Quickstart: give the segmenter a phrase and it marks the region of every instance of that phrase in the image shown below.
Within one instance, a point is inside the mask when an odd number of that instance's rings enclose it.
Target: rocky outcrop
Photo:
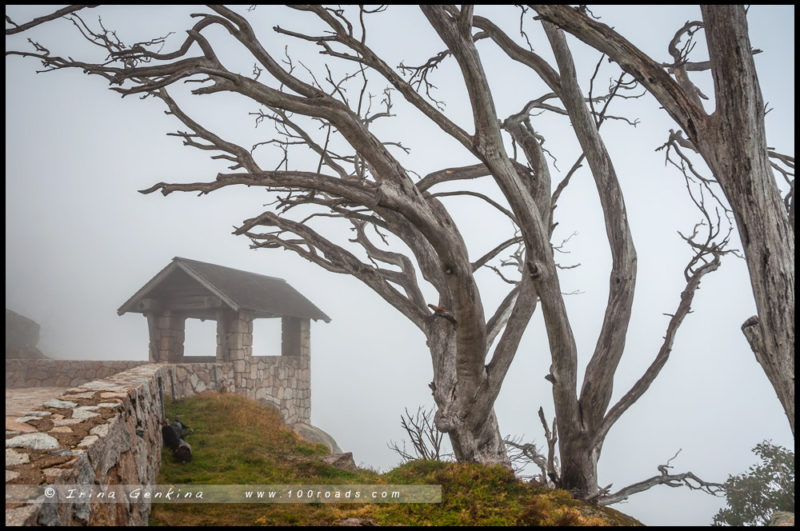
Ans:
[[[310,442],[324,444],[331,451],[331,455],[320,458],[322,461],[334,467],[345,470],[355,472],[358,470],[351,452],[343,452],[331,435],[319,428],[309,424],[301,422],[290,425],[294,432],[304,439]]]
[[[332,436],[321,429],[304,422],[299,422],[291,425],[292,429],[301,437],[310,442],[325,444],[330,450],[332,454],[340,454],[343,452]]]
[[[322,461],[336,468],[353,472],[358,471],[351,452],[339,453],[328,456],[322,458]]]
[[[40,325],[34,321],[6,308],[6,325],[5,329],[6,335],[5,346],[7,359],[41,359],[46,358],[37,347],[40,331]]]

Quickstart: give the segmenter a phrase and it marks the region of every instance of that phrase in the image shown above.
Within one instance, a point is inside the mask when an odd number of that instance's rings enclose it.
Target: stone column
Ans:
[[[167,311],[156,315],[149,314],[147,317],[150,334],[150,360],[154,362],[182,363],[184,354],[185,324],[185,316],[181,314]]]
[[[151,363],[156,363],[160,361],[159,356],[160,335],[158,332],[158,320],[159,316],[155,314],[149,313],[144,315],[147,319],[149,338],[149,353],[148,358]]]
[[[228,313],[224,326],[225,330],[224,343],[228,361],[233,363],[234,377],[234,383],[236,391],[247,394],[251,388],[248,381],[249,367],[252,356],[252,344],[253,316],[251,312],[242,311],[238,313]]]
[[[227,343],[227,337],[228,323],[230,319],[228,310],[219,310],[216,321],[217,322],[216,335],[217,344],[216,353],[216,362],[229,362],[230,360]]]
[[[310,319],[305,319],[289,317],[282,317],[282,348],[281,352],[282,356],[295,356],[310,357]]]
[[[282,317],[282,356],[288,362],[286,367],[292,371],[293,377],[289,380],[291,389],[289,409],[292,417],[285,420],[293,422],[310,422],[311,396],[310,365],[310,319],[304,318]]]

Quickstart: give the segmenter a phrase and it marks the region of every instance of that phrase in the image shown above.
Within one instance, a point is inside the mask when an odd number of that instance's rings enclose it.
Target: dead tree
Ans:
[[[540,296],[550,345],[552,364],[546,379],[552,384],[561,464],[559,486],[570,490],[578,497],[591,500],[599,494],[597,464],[605,438],[610,428],[633,403],[647,390],[667,361],[678,328],[690,310],[692,300],[703,276],[719,268],[721,256],[726,253],[727,235],[720,238],[721,220],[715,217],[702,199],[695,201],[704,218],[705,234],[699,235],[700,224],[686,240],[695,252],[684,273],[686,284],[677,309],[670,319],[662,346],[651,365],[631,389],[612,407],[610,402],[615,372],[624,351],[627,328],[631,315],[636,276],[636,254],[627,220],[623,198],[614,167],[598,131],[604,117],[596,115],[593,98],[585,98],[580,89],[570,51],[561,30],[546,21],[542,24],[556,59],[557,71],[531,49],[518,45],[489,20],[475,16],[472,22],[515,61],[532,69],[539,74],[563,105],[583,151],[581,159],[585,158],[594,179],[604,215],[606,231],[612,256],[612,267],[609,278],[609,295],[603,323],[594,351],[586,368],[581,389],[577,394],[577,349],[559,289],[546,285],[558,283],[554,264],[545,262],[543,267],[530,268],[544,273],[535,276],[535,285]],[[538,176],[545,174],[543,156],[532,149],[524,152]],[[520,136],[516,139],[523,148],[539,145]],[[563,188],[559,184],[550,200],[554,203]],[[466,60],[461,69],[473,68]],[[526,243],[537,235],[528,233]],[[536,248],[531,254],[540,257],[540,252]],[[510,134],[521,133],[520,129],[512,129]],[[473,74],[472,79],[481,79],[481,75]],[[513,122],[507,120],[506,124],[513,127]]]
[[[406,409],[401,418],[401,426],[406,433],[411,444],[411,450],[406,449],[405,441],[401,446],[395,442],[391,442],[387,446],[401,457],[404,463],[415,460],[429,460],[438,461],[451,459],[453,455],[443,452],[442,446],[444,433],[437,428],[433,420],[435,413],[435,409],[424,409],[420,406],[414,416]]]
[[[537,412],[544,431],[547,444],[547,455],[543,454],[533,443],[525,443],[521,437],[513,438],[508,436],[505,440],[506,445],[512,448],[509,452],[509,457],[518,474],[530,463],[535,464],[542,473],[537,476],[533,476],[533,480],[540,484],[555,488],[562,486],[560,475],[558,460],[556,456],[557,427],[554,419],[552,429],[548,426],[542,407]]]
[[[552,387],[557,417],[548,436],[547,474],[580,498],[598,498],[597,464],[607,431],[648,388],[667,361],[678,328],[688,312],[701,279],[719,267],[728,239],[721,230],[724,222],[700,196],[692,195],[704,219],[686,239],[694,254],[684,273],[686,286],[669,321],[663,344],[647,371],[615,405],[610,404],[615,371],[623,354],[635,287],[636,257],[621,188],[598,128],[610,117],[607,103],[633,86],[621,76],[604,97],[584,96],[562,31],[548,21],[542,24],[556,59],[556,68],[509,37],[491,21],[474,14],[473,6],[424,6],[420,8],[446,48],[421,66],[392,68],[368,46],[366,18],[384,9],[295,6],[324,27],[317,35],[275,26],[277,34],[316,44],[327,59],[355,67],[350,75],[335,78],[330,70],[315,72],[285,56],[282,63],[267,52],[244,16],[226,7],[211,6],[211,13],[200,13],[181,45],[163,53],[164,38],[127,45],[103,27],[92,30],[76,12],[66,15],[88,40],[109,53],[106,62],[85,62],[53,54],[36,41],[33,51],[8,53],[39,59],[47,71],[73,67],[106,79],[120,94],[158,97],[186,130],[175,133],[187,146],[219,153],[213,157],[232,162],[230,169],[209,182],[156,184],[142,193],[187,191],[206,194],[228,186],[258,187],[279,193],[271,209],[244,221],[234,232],[249,237],[253,247],[287,249],[330,271],[357,277],[413,322],[427,337],[432,362],[436,428],[448,434],[457,460],[509,464],[492,407],[527,324],[539,304],[545,321],[552,364],[546,379]],[[597,188],[612,257],[609,296],[603,324],[579,394],[577,388],[578,352],[560,284],[552,243],[553,213],[560,194],[585,159]],[[251,151],[224,138],[195,121],[169,91],[180,81],[200,83],[191,93],[200,96],[220,92],[238,94],[260,105],[256,121],[273,123],[276,133],[259,145],[277,146],[284,155],[274,169],[264,169]],[[403,145],[377,136],[370,125],[392,115],[392,93],[397,93],[461,146],[470,163],[429,173],[417,181],[393,153]],[[497,46],[523,68],[533,69],[552,92],[533,98],[513,116],[498,117],[477,42]],[[472,261],[465,240],[441,199],[452,194],[475,196],[513,221],[514,233]],[[583,152],[562,181],[553,187],[542,136],[534,126],[536,112],[551,111],[568,117]],[[473,134],[456,124],[429,95],[431,73],[442,61],[453,59],[459,67],[469,99]],[[504,254],[517,270],[508,293],[488,320],[474,273]],[[224,67],[207,37],[211,28],[224,30],[256,60],[251,76]],[[320,220],[348,223],[354,234],[348,245],[336,243],[313,226]],[[472,180],[491,176],[507,206],[466,187]],[[376,75],[389,85],[379,110],[373,110],[366,85]],[[314,167],[302,170],[290,153],[298,145],[313,155]],[[436,302],[425,300],[417,271],[438,296]],[[443,181],[462,185],[457,192],[434,192]],[[558,443],[561,466],[557,471],[554,454]],[[409,250],[404,255],[392,243]]]
[[[481,160],[466,166],[442,169],[416,182],[391,151],[403,146],[377,137],[369,127],[392,114],[391,92],[385,92],[379,110],[368,91],[367,67],[385,74],[391,70],[367,48],[363,20],[376,10],[357,9],[362,25],[361,36],[340,10],[316,6],[303,6],[333,31],[317,38],[275,27],[276,32],[318,42],[333,57],[357,63],[355,71],[336,80],[332,74],[310,72],[303,80],[303,68],[289,57],[275,58],[265,50],[245,16],[224,6],[210,6],[210,12],[198,14],[185,39],[174,50],[162,52],[164,37],[125,45],[113,31],[87,23],[75,10],[66,16],[84,37],[108,54],[107,61],[91,62],[56,55],[40,43],[33,43],[34,51],[8,53],[39,59],[47,71],[72,67],[106,79],[119,94],[159,98],[184,129],[175,133],[189,147],[216,152],[215,158],[231,162],[230,170],[207,182],[171,184],[162,182],[141,191],[146,194],[159,190],[165,195],[178,191],[208,193],[230,186],[259,187],[278,194],[272,209],[245,220],[233,233],[249,237],[254,248],[279,248],[290,250],[329,271],[357,277],[415,324],[426,335],[433,366],[432,389],[437,406],[436,427],[448,434],[457,460],[509,464],[492,406],[534,307],[535,296],[530,280],[512,288],[493,315],[487,319],[474,273],[520,242],[518,237],[503,238],[493,249],[472,261],[463,237],[444,204],[429,188],[449,179],[472,179],[492,173]],[[277,133],[265,143],[280,147],[285,156],[273,170],[262,167],[253,151],[221,137],[194,120],[171,93],[175,85],[184,81],[198,84],[191,94],[204,95],[225,92],[239,95],[262,107],[256,114],[256,122],[272,122]],[[226,69],[206,35],[220,28],[256,61],[252,76]],[[346,245],[338,243],[313,226],[320,220],[345,222],[355,234]],[[300,143],[314,158],[314,167],[306,170],[294,169],[289,149]],[[431,107],[429,117],[469,145],[473,138]],[[64,15],[63,10],[8,30],[36,27]],[[418,270],[437,295],[436,301],[427,301],[418,281]],[[329,49],[337,41],[358,50],[358,57]],[[417,93],[398,74],[391,74],[406,96]],[[387,249],[389,239],[406,247],[410,255]],[[517,162],[510,170],[529,176],[530,170]]]
[[[768,147],[764,123],[765,107],[762,97],[748,33],[745,7],[741,5],[701,6],[702,21],[689,22],[677,31],[668,48],[674,60],[672,64],[664,65],[653,60],[608,26],[588,16],[585,10],[553,5],[535,5],[535,9],[541,17],[557,25],[603,53],[638,80],[658,101],[686,134],[686,139],[702,157],[722,190],[735,218],[749,272],[758,315],[749,318],[742,324],[742,329],[756,357],[776,392],[794,433],[794,173],[794,158],[776,153]],[[689,78],[688,71],[710,70],[713,75],[715,111],[710,114],[704,110],[699,92]],[[688,47],[677,48],[681,37],[700,28],[705,30],[709,60],[698,62],[688,62]],[[790,192],[783,200],[773,174],[773,167],[789,180]],[[791,175],[779,166],[779,161],[791,168]]]

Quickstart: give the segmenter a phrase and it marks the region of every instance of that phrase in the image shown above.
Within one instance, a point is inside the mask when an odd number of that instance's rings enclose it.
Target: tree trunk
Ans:
[[[703,13],[716,92],[717,110],[709,117],[711,123],[694,140],[723,189],[734,213],[750,275],[751,284],[758,312],[758,323],[750,321],[748,338],[759,362],[776,392],[794,433],[794,234],[771,169],[764,125],[765,110],[752,56],[743,6],[703,6]],[[752,340],[753,335],[760,335],[760,340]]]
[[[481,391],[471,397],[460,396],[464,389],[472,386],[460,385],[455,368],[457,350],[454,327],[441,320],[430,324],[428,331],[428,344],[434,364],[434,380],[431,385],[437,409],[434,421],[438,429],[449,436],[456,460],[460,462],[471,462],[487,464],[499,464],[511,468],[504,443],[500,433],[493,407],[483,421],[476,424],[470,421],[470,414],[479,402],[488,399]],[[482,388],[486,386],[474,386]]]
[[[448,433],[456,460],[460,462],[471,462],[489,465],[500,465],[510,468],[510,462],[507,456],[505,444],[499,430],[494,411],[492,411],[489,417],[481,427],[473,428],[463,423],[457,423],[452,430]]]
[[[567,490],[577,499],[590,499],[599,493],[598,485],[597,464],[600,454],[599,449],[593,449],[589,438],[585,432],[569,438],[560,437],[559,451],[561,458],[561,483],[560,488]]]

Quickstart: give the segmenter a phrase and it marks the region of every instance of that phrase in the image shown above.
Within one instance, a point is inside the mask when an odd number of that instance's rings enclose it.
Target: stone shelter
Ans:
[[[311,396],[310,381],[310,320],[331,321],[328,316],[282,279],[243,271],[208,263],[176,257],[118,309],[118,314],[140,313],[146,316],[149,330],[149,362],[178,364],[183,367],[198,366],[204,362],[217,365],[209,375],[198,370],[194,379],[205,378],[196,384],[203,388],[239,393],[278,408],[287,424],[308,423],[310,419]],[[216,356],[184,356],[185,323],[187,318],[210,319],[217,322]],[[281,318],[281,356],[253,356],[253,320],[259,318]]]
[[[213,264],[175,257],[172,262],[159,272],[118,309],[119,316],[130,312],[143,314],[147,317],[150,339],[150,361],[177,363],[188,361],[236,362],[252,356],[252,321],[257,318],[282,318],[282,356],[308,356],[310,347],[310,320],[331,321],[328,316],[282,279],[238,270]],[[186,318],[211,319],[217,321],[217,345],[216,358],[184,357],[183,342]]]
[[[165,397],[178,400],[208,391],[237,393],[276,408],[288,425],[304,438],[327,445],[335,455],[327,458],[337,462],[352,454],[342,454],[333,437],[311,424],[310,320],[331,321],[327,315],[283,280],[212,264],[176,257],[118,309],[118,314],[135,313],[146,315],[150,336],[148,361],[27,359],[6,359],[6,525],[146,525],[151,507],[149,500],[139,503],[94,503],[86,498],[46,504],[43,496],[29,490],[32,485],[77,485],[81,487],[120,485],[154,485],[161,464],[162,426],[165,422]],[[185,321],[189,318],[216,320],[217,326],[216,356],[184,356]],[[281,355],[252,356],[253,319],[281,318]]]

